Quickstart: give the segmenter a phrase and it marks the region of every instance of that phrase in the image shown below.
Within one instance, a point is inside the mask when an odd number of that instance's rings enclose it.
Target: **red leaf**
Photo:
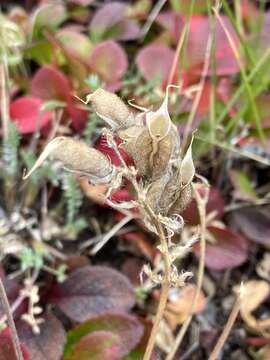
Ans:
[[[108,84],[116,82],[124,75],[127,69],[128,63],[126,54],[121,46],[114,41],[110,40],[99,43],[93,50],[89,59],[88,58],[88,63],[91,68],[93,72],[97,73],[101,78],[104,81]]]
[[[87,122],[88,116],[88,111],[80,108],[80,107],[75,104],[75,100],[71,99],[69,100],[67,107],[67,111],[68,111],[71,118],[72,123],[72,127],[73,127],[75,131],[80,132],[84,129]]]
[[[61,322],[52,314],[48,312],[44,318],[44,323],[40,325],[41,334],[34,334],[28,324],[22,321],[18,325],[18,332],[21,342],[26,345],[29,350],[30,355],[32,360],[61,360],[66,340],[66,334]]]
[[[44,65],[36,72],[32,80],[31,85],[31,91],[33,95],[38,97],[44,100],[51,100],[51,99],[63,101],[68,101],[71,97],[71,93],[72,91],[71,86],[66,76],[60,71],[52,65]]]
[[[42,111],[42,102],[39,98],[30,96],[24,96],[17,99],[10,103],[10,116],[12,120],[16,125],[19,131],[23,134],[28,134],[44,128],[51,120],[52,116],[51,112],[46,111]]]
[[[173,61],[174,55],[174,51],[168,47],[164,45],[151,44],[141,49],[138,53],[135,61],[140,71],[146,80],[150,80],[154,78],[160,79],[162,82],[166,81],[169,75]]]
[[[137,24],[133,21],[128,18],[128,5],[121,2],[112,2],[104,5],[98,10],[95,13],[93,17],[90,25],[90,29],[92,33],[96,33],[99,37],[103,38],[105,36],[106,38],[111,37],[117,40],[130,40],[135,39],[140,35],[140,30]]]
[[[245,238],[227,228],[226,229],[222,229],[214,227],[210,227],[206,230],[210,231],[211,235],[215,237],[216,243],[214,244],[206,243],[206,254],[205,265],[210,269],[219,271],[224,270],[230,268],[236,267],[242,264],[247,260],[248,252],[248,244]],[[196,243],[193,248],[196,256],[199,257],[200,253],[200,244]]]
[[[204,61],[208,38],[210,31],[210,21],[208,16],[191,16],[190,29],[188,38],[187,51],[187,58],[186,65],[190,72],[200,75],[201,73]],[[240,72],[239,71],[239,67],[226,35],[218,20],[216,23],[215,36],[215,45],[216,67],[216,75],[228,75]],[[223,16],[222,18],[227,30],[228,30],[237,47],[239,46],[239,41],[232,25],[227,17]],[[207,73],[212,74],[211,67]]]
[[[115,152],[111,147],[109,147],[106,139],[103,135],[102,137],[101,135],[95,144],[95,148],[107,155],[110,159],[113,164],[120,167],[121,163],[119,159],[119,158]],[[130,165],[133,163],[132,161],[126,153],[120,148],[119,150],[123,158],[128,165]],[[118,146],[122,141],[119,139],[115,139],[115,140]]]
[[[17,357],[14,350],[14,346],[13,345],[11,332],[9,328],[6,328],[0,332],[0,360],[17,360]],[[21,348],[24,360],[30,360],[30,356],[27,348],[23,345],[21,345]]]
[[[185,20],[183,16],[182,16],[178,13],[174,11],[164,11],[158,15],[156,21],[163,27],[168,30],[172,38],[173,38],[175,42],[176,44],[183,29]]]
[[[249,208],[243,208],[232,213],[230,224],[239,231],[245,236],[249,239],[257,243],[264,245],[269,246],[270,242],[270,216],[268,211],[259,209],[255,207],[251,207]]]
[[[136,317],[125,314],[107,313],[102,316],[96,317],[81,324],[70,331],[68,337],[68,341],[66,347],[66,354],[65,359],[73,360],[78,359],[82,360],[93,359],[100,359],[104,360],[121,359],[131,351],[139,342],[143,334],[143,327]]]
[[[211,187],[209,195],[209,197],[206,208],[206,212],[208,215],[211,211],[216,213],[215,219],[220,219],[223,217],[224,211],[224,200],[219,190],[216,188]],[[197,205],[195,200],[192,200],[192,201],[185,211],[184,211],[182,215],[187,225],[198,225],[200,222],[199,214],[198,212]],[[200,192],[202,196],[205,188],[201,188]]]
[[[56,303],[64,313],[74,321],[82,322],[93,316],[101,314],[108,311],[124,311],[129,309],[134,305],[135,301],[134,290],[127,278],[117,271],[108,267],[98,266],[85,266],[85,267],[75,270],[64,283],[55,285],[49,296],[51,302]]]

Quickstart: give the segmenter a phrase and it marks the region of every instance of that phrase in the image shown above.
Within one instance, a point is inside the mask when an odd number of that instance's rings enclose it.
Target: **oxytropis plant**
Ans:
[[[163,315],[167,300],[170,287],[179,287],[184,286],[186,279],[192,275],[190,272],[179,272],[174,264],[175,259],[183,256],[189,251],[192,240],[186,244],[175,244],[172,240],[173,234],[181,232],[184,224],[181,214],[192,198],[192,181],[195,174],[195,170],[192,158],[192,141],[184,155],[177,128],[172,122],[168,110],[168,94],[170,86],[168,86],[163,103],[157,111],[151,111],[135,106],[135,111],[125,104],[118,96],[103,89],[99,89],[87,96],[85,104],[91,103],[94,110],[97,114],[107,125],[103,132],[107,139],[108,144],[116,151],[122,166],[115,167],[104,154],[79,140],[68,137],[57,137],[47,144],[34,166],[24,178],[29,177],[44,161],[49,156],[62,163],[64,168],[76,176],[85,177],[93,184],[101,184],[105,183],[109,185],[107,196],[107,202],[116,208],[127,209],[137,208],[141,218],[147,228],[159,236],[159,243],[158,248],[162,255],[162,260],[161,272],[151,270],[147,265],[142,269],[155,285],[161,285],[161,292],[159,304],[144,359],[150,359],[153,349],[159,325]],[[120,187],[124,178],[128,180],[133,186],[137,196],[134,201],[116,204],[109,199],[111,191]],[[128,166],[121,155],[119,148],[123,149],[133,161],[134,166]],[[115,144],[117,138],[121,140],[120,145]]]

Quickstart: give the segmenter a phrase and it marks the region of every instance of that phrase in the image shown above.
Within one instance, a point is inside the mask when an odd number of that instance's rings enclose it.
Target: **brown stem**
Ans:
[[[195,294],[192,300],[191,307],[189,313],[190,314],[183,324],[179,332],[176,337],[173,347],[170,353],[167,355],[166,360],[172,360],[181,344],[183,339],[190,324],[192,319],[194,310],[198,301],[203,282],[205,261],[206,237],[206,205],[208,198],[208,191],[203,200],[197,189],[193,185],[194,194],[197,204],[199,214],[200,218],[200,228],[201,232],[200,241],[200,256],[198,272],[198,276],[196,290]]]
[[[235,322],[239,312],[241,304],[242,291],[240,290],[236,300],[229,317],[225,326],[213,350],[210,355],[208,360],[216,360],[221,350],[224,345]]]
[[[14,321],[12,315],[8,300],[3,283],[1,277],[0,280],[0,297],[2,305],[4,309],[5,315],[6,313],[8,325],[11,331],[12,339],[12,341],[15,353],[17,360],[24,360],[19,340]]]
[[[148,343],[146,349],[146,351],[144,355],[143,360],[150,360],[155,344],[155,342],[159,328],[160,323],[163,317],[164,312],[166,307],[170,285],[170,272],[171,266],[167,241],[164,232],[162,225],[159,220],[155,220],[156,224],[163,252],[162,251],[164,262],[164,277],[162,285],[161,293],[158,307],[154,323]],[[146,209],[148,208],[146,205]]]

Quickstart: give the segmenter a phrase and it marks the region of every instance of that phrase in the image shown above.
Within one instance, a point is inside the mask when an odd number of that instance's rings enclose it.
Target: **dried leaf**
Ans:
[[[165,315],[166,320],[169,322],[171,329],[175,330],[176,326],[182,324],[186,319],[190,313],[191,307],[192,302],[195,295],[196,289],[195,285],[188,285],[180,290],[178,289],[171,294],[170,299],[167,305]],[[201,313],[204,309],[206,301],[204,294],[200,292],[198,300],[194,309],[193,314]]]
[[[68,339],[65,351],[65,359],[69,360],[82,359],[88,360],[91,354],[91,359],[109,359],[120,359],[127,354],[138,344],[143,333],[143,327],[139,321],[133,316],[125,314],[107,313],[107,314],[93,318],[79,325],[69,332]],[[97,342],[96,339],[100,339]]]
[[[127,278],[115,270],[108,267],[98,266],[87,266],[73,272],[64,283],[55,285],[51,292],[49,297],[51,302],[56,303],[64,313],[74,321],[82,322],[93,316],[101,314],[108,311],[125,311],[130,309],[135,303],[135,297],[133,288]]]
[[[31,359],[40,360],[61,360],[66,340],[66,334],[64,329],[60,321],[51,313],[47,313],[43,320],[45,320],[40,326],[41,331],[39,335],[34,334],[31,328],[23,321],[18,324],[18,332],[20,339],[26,346],[29,350],[30,355]]]
[[[270,292],[270,285],[265,281],[251,280],[244,283],[244,291],[243,295],[241,299],[241,305],[240,312],[243,319],[249,327],[257,331],[261,331],[268,327],[270,327],[270,323],[269,319],[263,320],[257,320],[251,313],[256,310],[269,296]]]

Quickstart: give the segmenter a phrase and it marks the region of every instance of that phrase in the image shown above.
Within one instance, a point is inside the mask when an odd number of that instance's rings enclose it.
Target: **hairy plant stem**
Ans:
[[[0,277],[0,297],[3,308],[7,318],[7,322],[11,332],[12,337],[12,341],[15,353],[17,360],[24,360],[18,336],[10,307],[3,283]]]
[[[201,232],[200,241],[200,256],[198,272],[196,291],[194,296],[192,300],[191,307],[189,313],[190,314],[183,324],[179,332],[176,337],[173,347],[170,353],[167,355],[166,360],[172,360],[180,346],[193,317],[193,313],[199,298],[200,293],[202,286],[204,274],[205,262],[206,237],[206,205],[208,198],[208,191],[204,198],[202,198],[197,189],[193,186],[194,195],[196,200],[200,219],[200,228]]]
[[[131,169],[127,166],[123,158],[120,153],[116,144],[112,137],[110,139],[112,146],[121,162],[122,165],[126,173],[125,175],[131,182],[137,194],[138,200],[141,205],[150,217],[151,221],[155,224],[162,249],[162,255],[164,262],[164,275],[159,302],[156,315],[150,336],[147,345],[143,360],[150,360],[152,355],[160,323],[163,317],[164,312],[166,307],[170,285],[171,261],[170,261],[168,244],[165,235],[163,226],[158,217],[153,211],[142,195],[142,191],[137,181],[136,176],[136,172],[132,173]]]
[[[153,213],[151,208],[145,203],[145,208],[148,213],[155,222],[158,232],[158,234],[162,248],[163,252],[162,252],[164,263],[164,275],[158,307],[153,326],[148,342],[144,356],[142,360],[150,360],[155,344],[155,342],[159,328],[160,323],[163,317],[164,312],[166,307],[170,285],[170,276],[171,264],[169,256],[169,251],[167,241],[164,233],[163,226]]]

